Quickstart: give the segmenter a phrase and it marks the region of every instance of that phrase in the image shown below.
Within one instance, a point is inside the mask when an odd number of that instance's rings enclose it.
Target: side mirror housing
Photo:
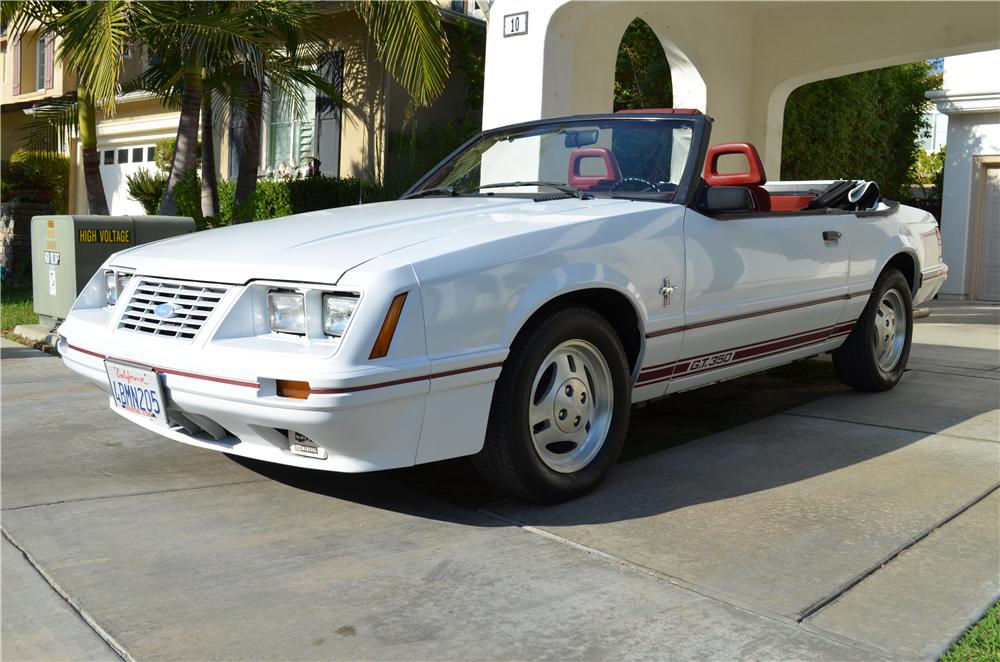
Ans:
[[[706,188],[702,206],[706,211],[712,214],[723,213],[750,212],[754,211],[754,203],[751,193],[746,187],[738,186],[710,186]]]

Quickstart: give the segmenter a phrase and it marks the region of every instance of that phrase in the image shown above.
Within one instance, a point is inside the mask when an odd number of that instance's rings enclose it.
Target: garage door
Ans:
[[[987,301],[1000,301],[1000,167],[984,167],[982,180],[983,184],[983,194],[979,227],[978,258],[976,285],[976,299]]]
[[[100,151],[101,164],[100,169],[110,213],[114,215],[141,215],[146,213],[141,204],[128,196],[126,177],[142,169],[155,170],[154,154],[155,148],[151,143],[103,147]]]

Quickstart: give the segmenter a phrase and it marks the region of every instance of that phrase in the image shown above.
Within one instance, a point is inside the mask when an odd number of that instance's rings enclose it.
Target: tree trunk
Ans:
[[[206,92],[203,97],[201,113],[201,128],[202,138],[201,161],[201,206],[202,214],[207,217],[216,217],[219,212],[218,180],[215,157],[214,132],[212,104],[212,97],[210,92]]]
[[[100,156],[97,150],[96,125],[96,109],[91,96],[83,86],[78,86],[78,106],[80,137],[85,185],[87,196],[89,213],[99,215],[108,215],[109,211],[100,170]]]
[[[244,149],[239,162],[234,204],[233,223],[252,219],[253,211],[252,197],[256,189],[261,150],[262,92],[258,80],[250,78],[248,84],[247,106],[245,110],[245,123],[241,137]]]
[[[179,123],[176,138],[176,144],[165,193],[160,208],[160,213],[166,215],[177,215],[176,187],[188,174],[196,171],[198,153],[197,149],[199,121],[203,88],[201,66],[189,66],[185,67],[184,84]]]

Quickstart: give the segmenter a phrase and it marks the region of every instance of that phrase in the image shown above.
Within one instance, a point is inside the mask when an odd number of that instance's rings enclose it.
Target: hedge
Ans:
[[[241,220],[261,220],[280,217],[298,213],[388,199],[384,187],[354,178],[309,177],[296,179],[258,181],[252,204],[253,213]],[[236,181],[223,180],[219,182],[219,215],[205,220],[201,212],[200,180],[193,173],[178,183],[175,195],[179,214],[193,217],[202,225],[212,227],[233,224]],[[128,177],[129,196],[140,202],[148,213],[156,213],[166,186],[166,174],[141,172]]]
[[[297,179],[277,180],[259,180],[253,197],[251,220],[261,220],[280,217],[305,212],[384,200],[386,196],[382,187],[373,183],[352,178],[309,177]],[[212,225],[228,225],[237,220],[234,202],[236,182],[227,180],[219,182],[219,216],[208,221]]]
[[[940,86],[942,80],[928,61],[874,70],[808,84],[793,91],[785,106],[781,177],[786,180],[833,179],[867,179],[876,181],[884,194],[895,199],[908,198],[912,167],[921,151],[919,140],[928,127],[923,115],[928,106],[924,93]]]

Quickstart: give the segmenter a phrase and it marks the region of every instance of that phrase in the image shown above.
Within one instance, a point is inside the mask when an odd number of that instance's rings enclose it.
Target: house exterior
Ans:
[[[944,58],[944,89],[930,92],[926,95],[948,119],[941,224],[944,257],[951,269],[949,277],[940,294],[941,298],[957,298],[1000,302],[1000,76],[1000,49]]]
[[[432,108],[410,113],[410,98],[377,61],[366,26],[351,12],[344,11],[329,39],[329,50],[317,69],[340,89],[346,104],[341,108],[311,88],[303,90],[307,102],[297,110],[277,99],[265,107],[259,175],[300,170],[312,159],[320,161],[320,172],[327,176],[352,176],[380,182],[384,176],[387,135],[402,128],[413,117],[434,117],[437,122],[461,117],[467,112],[465,83],[454,71],[445,91]],[[140,169],[155,169],[154,148],[156,141],[176,136],[180,112],[164,106],[154,96],[135,91],[118,97],[114,115],[99,114],[97,128],[100,167],[110,212],[114,214],[144,214],[142,206],[127,195],[126,177]],[[15,40],[4,34],[0,38],[0,125],[2,129],[0,157],[5,160],[27,141],[23,128],[31,122],[32,108],[75,91],[76,79],[55,57],[58,41],[34,30]],[[226,112],[224,122],[215,121],[216,162],[220,179],[235,179],[240,157],[238,146],[239,112]],[[79,142],[72,137],[67,144],[56,146],[70,158],[69,212],[88,214]],[[484,17],[473,0],[437,0],[447,31],[457,29],[457,21],[465,21],[475,29],[485,30]],[[125,83],[139,75],[145,66],[148,52],[139,44],[128,52],[121,82]]]

